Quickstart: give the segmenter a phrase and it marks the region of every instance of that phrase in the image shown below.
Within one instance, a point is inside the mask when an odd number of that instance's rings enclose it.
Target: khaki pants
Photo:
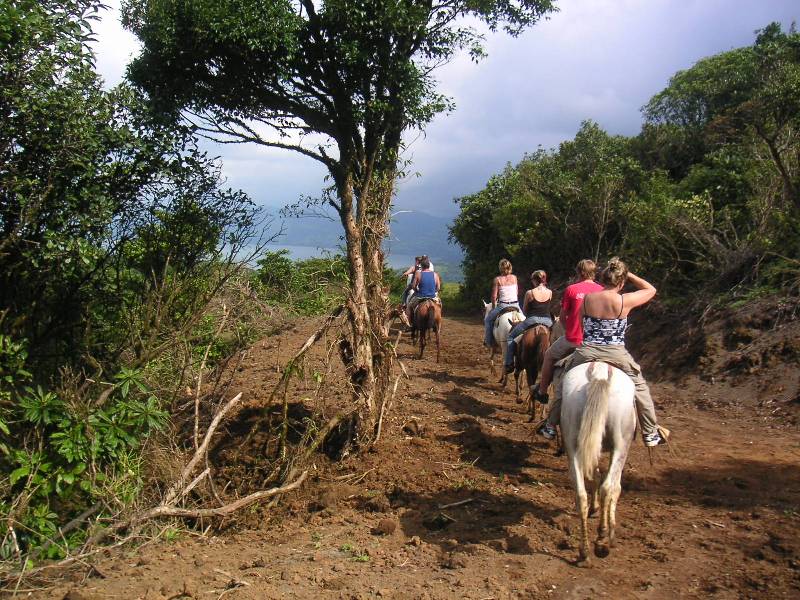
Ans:
[[[647,383],[641,373],[641,368],[633,359],[625,347],[621,345],[584,345],[579,347],[565,360],[558,366],[563,367],[558,375],[554,380],[554,400],[548,416],[548,422],[552,425],[558,425],[560,421],[561,393],[561,376],[571,368],[588,362],[601,361],[608,363],[626,373],[635,384],[635,403],[641,429],[643,435],[652,434],[657,430],[657,422],[653,403]]]
[[[551,345],[547,351],[545,360],[552,360],[554,364],[553,380],[552,381],[554,392],[548,415],[548,422],[555,427],[560,423],[561,393],[561,378],[564,371],[564,364],[566,360],[575,350],[578,346],[567,340],[565,336],[561,336]]]

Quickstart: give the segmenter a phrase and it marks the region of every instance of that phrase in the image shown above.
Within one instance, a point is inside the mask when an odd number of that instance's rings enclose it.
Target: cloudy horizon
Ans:
[[[539,148],[549,149],[574,136],[583,120],[593,120],[611,134],[634,135],[641,129],[641,106],[667,85],[671,76],[705,57],[754,43],[755,31],[776,20],[786,28],[800,16],[800,5],[794,0],[577,0],[557,2],[560,10],[515,39],[498,33],[486,36],[487,58],[476,65],[463,55],[438,70],[439,90],[453,98],[457,107],[451,115],[438,115],[423,134],[410,132],[406,157],[412,159],[411,174],[399,183],[396,204],[398,210],[419,210],[447,218],[457,214],[454,198],[479,191],[492,175]],[[325,167],[311,159],[288,151],[245,145],[225,146],[208,143],[208,150],[221,158],[228,185],[239,188],[273,212],[303,196],[316,196],[324,186]],[[109,86],[121,82],[127,62],[138,52],[137,40],[119,24],[119,0],[106,0],[110,7],[96,27],[97,68]]]

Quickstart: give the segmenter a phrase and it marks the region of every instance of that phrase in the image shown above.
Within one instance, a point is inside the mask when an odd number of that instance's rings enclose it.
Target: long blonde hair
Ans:
[[[499,270],[502,275],[508,275],[512,273],[512,266],[511,262],[507,259],[504,258],[499,261]]]

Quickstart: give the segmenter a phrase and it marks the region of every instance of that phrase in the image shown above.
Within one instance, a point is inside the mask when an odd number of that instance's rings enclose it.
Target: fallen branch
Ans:
[[[464,500],[444,505],[440,505],[439,508],[441,510],[467,504],[473,502],[475,498],[469,498]]]
[[[258,501],[291,491],[298,488],[307,477],[309,471],[305,471],[293,482],[277,488],[256,492],[221,507],[201,509],[188,509],[172,506],[162,505],[141,513],[131,524],[136,524],[143,521],[158,517],[200,518],[229,515]]]
[[[174,503],[185,487],[187,479],[191,476],[200,461],[206,454],[212,437],[220,422],[224,417],[242,398],[242,393],[239,393],[222,407],[214,417],[205,435],[202,443],[195,453],[193,457],[183,470],[179,478],[168,491],[165,497],[163,504],[169,505]]]
[[[88,540],[84,547],[92,546],[114,533],[129,529],[149,520],[162,517],[199,518],[226,516],[235,512],[258,501],[291,491],[299,487],[307,477],[309,471],[304,471],[296,480],[283,486],[257,492],[223,506],[215,508],[205,508],[191,509],[183,508],[173,505],[163,504],[136,514],[129,519],[116,523],[100,532]]]

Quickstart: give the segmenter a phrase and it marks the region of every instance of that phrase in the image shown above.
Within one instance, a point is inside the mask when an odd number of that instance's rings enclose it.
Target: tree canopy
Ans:
[[[611,136],[593,122],[584,122],[575,137],[549,152],[539,151],[492,178],[483,191],[458,199],[462,211],[450,231],[466,252],[466,294],[485,293],[499,257],[509,256],[521,272],[543,267],[564,282],[580,258],[602,259],[621,253],[636,268],[644,268],[665,293],[704,295],[742,283],[750,285],[798,282],[790,273],[800,253],[800,142],[800,36],[793,29],[786,33],[773,23],[758,33],[753,45],[705,58],[671,78],[668,86],[652,98],[643,109],[645,120],[640,135],[633,137]]]

